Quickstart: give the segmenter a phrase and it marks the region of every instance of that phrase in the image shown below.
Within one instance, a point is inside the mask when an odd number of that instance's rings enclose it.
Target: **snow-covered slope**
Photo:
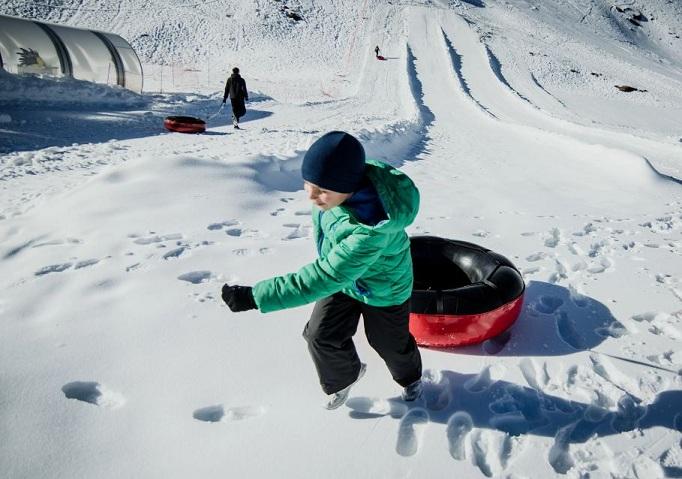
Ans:
[[[211,29],[216,40],[243,25],[253,44],[230,44],[229,55],[242,55],[252,96],[241,132],[232,129],[227,112],[218,110],[223,92],[206,84],[196,90],[145,94],[143,106],[84,108],[77,96],[88,88],[62,93],[46,80],[60,107],[18,101],[0,106],[0,425],[0,474],[4,477],[361,477],[638,478],[679,477],[682,466],[682,260],[682,150],[676,116],[682,104],[679,59],[654,33],[680,27],[679,6],[656,0],[637,7],[651,20],[630,32],[616,10],[603,1],[374,1],[360,2],[273,2],[205,2],[193,10],[229,13],[244,23],[203,23],[181,6],[140,12],[138,2],[64,2],[50,10],[11,1],[0,7],[107,30],[91,9],[111,9],[108,28],[131,40],[122,28],[151,30],[157,22]],[[315,138],[332,129],[348,130],[361,138],[369,155],[394,163],[414,179],[421,192],[421,211],[409,234],[430,234],[479,243],[505,255],[519,267],[527,283],[523,312],[507,337],[452,351],[423,349],[425,395],[416,405],[399,401],[399,389],[360,331],[355,342],[368,371],[343,409],[327,412],[301,333],[313,306],[262,315],[258,311],[231,314],[219,299],[223,282],[245,284],[295,270],[314,258],[309,203],[302,189],[299,169],[303,153]],[[186,113],[209,119],[204,136],[163,133],[161,119],[169,113]],[[165,54],[192,55],[185,37],[158,38],[146,61],[159,61]],[[286,3],[308,19],[288,24],[273,16]],[[625,93],[612,86],[625,83],[648,91]],[[378,43],[387,61],[376,61],[371,50]],[[256,23],[256,9],[269,17]]]
[[[286,84],[299,98],[314,88],[313,96],[318,96],[319,83],[327,81],[337,73],[339,68],[364,54],[360,44],[367,22],[370,0],[345,0],[330,2],[314,2],[310,0],[261,0],[241,1],[223,0],[199,2],[128,0],[121,2],[93,1],[65,1],[54,7],[46,7],[44,2],[9,0],[0,7],[1,13],[119,33],[131,43],[144,63],[162,65],[183,65],[179,71],[201,69],[201,79],[211,76],[211,88],[219,88],[231,66],[237,65],[250,77],[272,85],[268,90],[277,90],[277,84]],[[290,94],[286,89],[280,95]]]

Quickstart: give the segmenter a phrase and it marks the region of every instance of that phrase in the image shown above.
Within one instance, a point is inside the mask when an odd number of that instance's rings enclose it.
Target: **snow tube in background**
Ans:
[[[185,133],[201,133],[206,131],[206,122],[198,118],[186,116],[169,116],[164,119],[164,127],[169,131]]]
[[[521,311],[525,286],[522,276],[513,264],[503,256],[480,246],[466,242],[429,236],[411,237],[411,250],[414,274],[414,285],[411,300],[410,331],[420,346],[451,347],[478,343],[501,334],[515,322]]]

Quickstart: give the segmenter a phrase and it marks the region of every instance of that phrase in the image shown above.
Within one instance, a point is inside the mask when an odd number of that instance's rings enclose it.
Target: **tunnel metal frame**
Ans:
[[[48,52],[54,60],[55,53],[59,66],[52,62],[52,67],[45,66],[41,72],[51,76],[58,76],[68,77],[100,83],[110,84],[108,67],[105,80],[103,72],[97,72],[105,63],[115,70],[115,84],[142,94],[143,86],[143,69],[137,53],[125,39],[113,33],[48,23],[32,19],[4,15],[0,15],[0,68],[13,74],[12,67],[19,73],[28,66],[19,61],[12,63],[12,54],[22,55],[16,48],[33,53],[40,59],[40,55],[30,42],[31,34],[24,31],[20,34],[16,34],[22,22],[33,24],[44,33],[55,51]],[[83,31],[93,35],[102,44],[88,52],[88,41],[74,41],[73,38],[84,37]],[[107,51],[111,58],[105,58],[94,53],[98,48],[102,52],[101,45]],[[75,63],[69,50],[69,46],[76,52],[79,62]],[[69,40],[61,37],[59,31],[68,32]],[[43,48],[47,45],[45,37],[37,41],[43,43]],[[49,72],[50,68],[55,72],[60,71],[58,75]],[[127,50],[124,58],[120,49]],[[39,67],[39,63],[27,65]],[[12,27],[15,34],[11,34]]]

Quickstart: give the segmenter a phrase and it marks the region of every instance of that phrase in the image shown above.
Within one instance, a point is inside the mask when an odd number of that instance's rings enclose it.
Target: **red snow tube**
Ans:
[[[377,60],[381,60],[383,61],[387,59],[381,55],[377,55],[376,58]]]
[[[206,123],[202,120],[198,118],[186,116],[169,116],[164,119],[164,127],[169,131],[185,133],[203,133],[206,129]]]
[[[410,331],[420,346],[451,347],[478,343],[498,335],[510,327],[520,314],[525,286],[522,276],[512,263],[503,256],[475,244],[430,236],[411,237],[411,249],[414,273],[414,286],[411,299]]]

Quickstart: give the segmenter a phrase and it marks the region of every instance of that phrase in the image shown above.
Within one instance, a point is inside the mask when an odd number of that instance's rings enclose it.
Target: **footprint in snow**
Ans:
[[[575,236],[586,236],[593,232],[597,232],[597,228],[592,224],[594,223],[589,223],[585,225],[581,231],[575,232],[572,234]]]
[[[530,388],[526,388],[513,384],[507,384],[503,390],[503,394],[497,397],[494,401],[489,404],[489,410],[495,414],[503,416],[510,414],[520,414],[527,427],[526,431],[531,428],[540,426],[548,423],[548,419],[545,413],[547,404],[543,399],[543,392]],[[495,425],[496,428],[507,432],[512,432],[508,430],[502,429]]]
[[[665,477],[675,477],[674,473],[679,473],[679,470],[682,469],[682,440],[680,444],[675,444],[660,456],[660,463],[664,470]]]
[[[573,242],[569,244],[568,248],[570,252],[574,255],[581,256],[585,256],[585,252],[583,250],[577,243]]]
[[[208,292],[203,294],[194,292],[192,296],[196,301],[202,303],[215,301],[215,297],[212,293]]]
[[[304,225],[292,223],[288,224],[285,224],[282,226],[295,229],[283,238],[283,240],[291,240],[303,238],[309,238],[311,231],[312,227],[309,225]]]
[[[537,312],[543,314],[552,314],[564,304],[564,302],[561,298],[552,296],[540,296],[537,302],[530,306]]]
[[[426,427],[430,419],[428,412],[424,409],[418,408],[414,408],[409,411],[401,420],[399,427],[398,437],[396,447],[396,452],[403,457],[407,457],[412,456],[418,453]]]
[[[162,257],[164,260],[175,259],[179,257],[188,250],[188,246],[181,246],[165,253]]]
[[[614,319],[611,323],[603,327],[599,327],[595,329],[595,333],[600,336],[604,338],[619,338],[624,336],[630,332],[626,326],[622,323]],[[675,337],[677,338],[672,339],[679,339],[679,337]]]
[[[620,246],[626,251],[630,251],[635,252],[639,251],[641,244],[636,241],[629,241],[624,243]]]
[[[422,378],[423,390],[422,397],[427,409],[435,411],[446,409],[450,403],[451,399],[449,381],[441,372],[428,369],[423,374]]]
[[[206,228],[211,231],[220,230],[224,227],[228,227],[240,225],[239,221],[235,220],[226,220],[226,221],[209,224]]]
[[[68,238],[66,239],[62,239],[52,240],[40,243],[33,244],[30,248],[38,248],[48,246],[62,245],[67,243],[72,244],[82,244],[83,242],[82,240],[74,238]]]
[[[236,256],[251,256],[257,253],[253,250],[246,248],[239,248],[232,250],[232,254]],[[273,254],[274,251],[270,248],[265,247],[258,249],[258,254],[264,255]]]
[[[448,421],[446,431],[449,447],[450,455],[456,460],[462,460],[466,458],[465,440],[473,428],[473,421],[470,415],[463,411],[458,411],[451,416]]]
[[[602,240],[592,244],[590,247],[590,250],[587,255],[591,258],[597,258],[603,255],[607,252],[611,250],[611,241],[606,240]]]
[[[574,272],[574,273],[586,270],[588,269],[588,264],[583,260],[581,259],[574,263],[570,270]]]
[[[495,355],[502,351],[511,339],[511,331],[507,330],[496,336],[487,340],[482,344],[482,348],[487,354],[491,355]]]
[[[521,269],[521,273],[524,278],[524,279],[528,276],[535,274],[543,270],[543,268],[539,267],[529,267]]]
[[[479,393],[488,389],[495,381],[503,376],[506,371],[506,368],[500,364],[493,366],[489,365],[485,367],[475,376],[466,381],[463,385],[464,389],[471,393]]]
[[[266,235],[256,229],[229,228],[224,232],[229,236],[234,237],[257,238],[264,238]]]
[[[539,261],[548,257],[550,255],[544,252],[537,252],[526,257],[526,260],[530,262],[534,262]]]
[[[149,236],[140,236],[136,234],[131,234],[127,236],[132,239],[133,239],[133,243],[140,245],[147,245],[157,243],[161,243],[166,241],[179,240],[183,238],[183,235],[179,233],[175,233],[163,235],[158,235],[150,231]]]
[[[647,323],[649,332],[658,336],[663,336],[673,340],[678,340],[682,337],[682,333],[678,327],[680,318],[677,314],[671,315],[664,312],[648,312],[632,316],[632,320],[641,323]]]
[[[619,390],[626,393],[632,397],[639,398],[643,397],[644,391],[640,388],[641,383],[627,374],[619,370],[612,361],[605,357],[601,357],[596,354],[591,354],[589,358],[592,364],[591,372],[592,371]]]
[[[560,229],[556,227],[549,231],[549,236],[544,243],[546,247],[555,248],[558,246],[562,238],[562,234]]]
[[[476,429],[471,435],[471,443],[473,456],[472,461],[486,477],[492,477],[497,471],[494,470],[494,466],[492,462],[493,456],[493,452],[491,451],[493,438],[489,431],[483,431]]]
[[[682,351],[677,352],[672,350],[668,350],[659,354],[655,354],[649,355],[645,358],[650,361],[662,366],[667,367],[682,365]],[[682,373],[682,370],[679,371]]]
[[[486,477],[491,477],[496,476],[506,469],[509,465],[521,452],[524,446],[524,441],[523,437],[513,437],[508,434],[499,434],[493,431],[476,429],[470,435],[471,441],[472,461]]]
[[[587,272],[594,274],[599,274],[603,273],[613,266],[613,262],[610,258],[604,257],[600,258],[598,262],[594,264],[587,268]]]
[[[93,258],[91,259],[83,260],[79,261],[74,265],[74,269],[80,269],[92,266],[99,263],[101,261],[98,259]]]
[[[407,412],[408,408],[402,401],[370,398],[366,397],[356,397],[348,400],[346,404],[351,410],[350,417],[359,419],[376,418],[385,416],[389,416],[396,419],[403,417]]]
[[[592,399],[582,414],[584,420],[593,423],[597,423],[603,420],[608,415],[610,410],[615,406],[615,401],[606,394],[598,390],[594,390]]]
[[[565,261],[561,259],[555,258],[554,263],[555,270],[550,276],[548,282],[555,284],[560,282],[563,280],[568,278],[569,265]]]
[[[565,475],[576,464],[569,450],[570,444],[570,437],[577,424],[571,424],[560,429],[555,435],[554,442],[549,451],[548,460],[553,469],[559,474]]]
[[[631,395],[625,394],[618,400],[617,409],[611,424],[614,429],[619,432],[631,431],[635,429],[637,423],[644,415],[647,409],[639,405]]]
[[[179,281],[180,280],[189,282],[193,284],[198,284],[206,282],[210,280],[213,276],[212,271],[195,271],[189,272],[178,276]]]
[[[93,259],[81,260],[74,263],[69,262],[69,263],[58,264],[46,266],[35,272],[35,276],[40,276],[52,273],[58,272],[62,272],[68,269],[72,266],[74,270],[85,268],[99,263],[100,260],[92,258]]]
[[[56,264],[43,267],[34,273],[35,276],[41,276],[52,273],[62,272],[70,268],[74,264],[69,262],[69,263]]]
[[[550,375],[547,369],[547,365],[546,361],[540,369],[534,360],[525,357],[519,364],[521,372],[529,386],[534,389],[539,391],[543,391],[550,381]]]
[[[198,409],[194,411],[193,416],[195,419],[206,422],[222,422],[237,421],[254,418],[264,415],[266,411],[265,407],[261,406],[246,406],[226,408],[221,404]]]
[[[583,335],[576,326],[574,321],[563,311],[556,316],[556,324],[557,332],[561,340],[576,350],[582,350],[587,349],[586,345],[586,341]]]
[[[655,275],[656,281],[658,283],[660,283],[666,285],[671,285],[676,282],[676,279],[672,277],[672,275],[664,273],[659,273]]]
[[[77,381],[66,384],[62,387],[62,391],[68,399],[74,399],[92,404],[97,406],[101,406],[112,409],[122,406],[125,402],[123,396],[119,394],[109,390],[97,382],[81,381]]]

